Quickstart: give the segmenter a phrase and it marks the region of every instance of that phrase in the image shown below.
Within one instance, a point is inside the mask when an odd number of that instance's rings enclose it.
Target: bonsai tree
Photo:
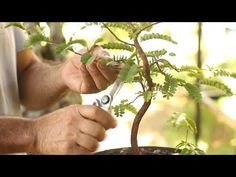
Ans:
[[[197,102],[201,102],[202,98],[200,87],[202,85],[211,86],[223,91],[225,95],[232,96],[233,94],[230,88],[220,80],[220,76],[223,76],[236,78],[236,73],[230,72],[225,70],[213,68],[208,66],[203,69],[196,66],[185,65],[178,67],[167,59],[170,57],[175,57],[175,53],[168,51],[160,46],[157,46],[156,50],[151,51],[147,51],[142,47],[142,43],[152,40],[163,40],[168,42],[172,45],[177,45],[177,42],[170,36],[166,34],[154,33],[152,29],[154,25],[158,25],[158,22],[103,22],[99,23],[86,23],[83,29],[90,25],[99,25],[103,30],[107,30],[113,37],[112,41],[105,42],[104,37],[98,38],[92,45],[88,46],[88,42],[84,39],[79,39],[72,37],[67,43],[55,44],[55,50],[57,54],[67,51],[71,51],[80,55],[83,64],[90,64],[95,61],[96,57],[92,53],[92,51],[97,44],[108,50],[116,50],[120,51],[118,54],[111,57],[111,61],[105,60],[101,60],[102,64],[112,67],[116,67],[117,63],[123,66],[119,72],[118,79],[125,83],[132,84],[136,84],[140,85],[140,90],[135,99],[129,102],[129,100],[121,100],[120,104],[113,106],[114,114],[118,117],[122,117],[126,110],[135,114],[131,132],[131,145],[133,154],[144,154],[147,152],[140,150],[137,139],[139,126],[152,101],[156,99],[158,93],[162,94],[163,98],[169,99],[174,96],[178,87],[182,87],[188,92],[189,96]],[[196,145],[188,142],[188,136],[189,132],[196,133],[197,131],[195,123],[192,119],[187,118],[184,114],[178,113],[174,113],[170,121],[175,127],[184,127],[186,130],[186,138],[179,143],[176,147],[177,151],[183,154],[203,154],[202,150],[198,149]],[[47,37],[44,33],[42,28],[37,27],[37,33],[33,34],[29,31],[20,23],[10,23],[9,26],[14,25],[26,30],[31,35],[26,45],[29,47],[33,46],[43,41],[44,42],[51,43],[50,37]],[[73,44],[80,44],[88,49],[86,53],[80,54],[73,49]],[[141,107],[137,109],[131,104],[139,97],[143,97],[143,103]],[[121,39],[116,32],[119,28],[127,33],[129,40]],[[128,55],[123,55],[121,51],[127,51]],[[157,79],[161,77],[165,81],[161,82]],[[183,74],[187,79],[182,78]]]

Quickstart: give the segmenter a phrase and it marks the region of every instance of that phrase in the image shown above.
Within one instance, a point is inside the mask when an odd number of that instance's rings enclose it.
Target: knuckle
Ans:
[[[65,144],[61,146],[63,147],[61,147],[63,151],[63,152],[68,153],[70,153],[72,151],[73,145],[71,141],[68,141],[64,143]]]
[[[97,106],[93,105],[91,107],[91,112],[92,114],[97,116],[101,114],[101,108]]]

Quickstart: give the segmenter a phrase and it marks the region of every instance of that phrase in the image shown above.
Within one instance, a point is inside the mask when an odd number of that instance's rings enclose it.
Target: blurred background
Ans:
[[[140,125],[138,141],[140,146],[155,146],[174,147],[185,137],[185,132],[181,130],[174,128],[168,121],[174,112],[181,112],[186,113],[187,117],[192,118],[196,121],[198,132],[197,136],[191,135],[190,141],[194,143],[197,140],[199,148],[203,150],[208,154],[236,154],[236,112],[235,110],[236,96],[226,97],[216,89],[208,88],[204,88],[204,94],[203,103],[197,104],[191,100],[185,90],[179,89],[174,97],[169,100],[158,97],[153,103],[144,117]],[[170,58],[171,62],[178,66],[183,65],[197,65],[203,68],[207,65],[236,71],[236,23],[188,22],[182,23],[178,22],[168,23],[163,22],[153,27],[152,31],[170,35],[174,40],[178,42],[178,45],[172,45],[163,41],[155,41],[142,44],[146,51],[151,50],[164,48],[175,53],[175,57]],[[36,23],[24,23],[30,28],[38,24],[44,28],[46,36],[51,36],[53,42],[58,43],[68,41],[71,36],[85,39],[91,43],[99,37],[102,36],[109,40],[115,40],[108,32],[103,30],[98,26],[90,26],[84,29],[80,29],[86,24],[81,22],[52,23],[40,22]],[[108,131],[105,141],[101,143],[98,151],[114,148],[125,147],[130,146],[130,135],[132,123],[134,116],[132,113],[127,113],[121,118],[117,118],[119,123],[117,128]],[[81,95],[71,92],[59,102],[48,109],[40,111],[30,111],[22,107],[24,116],[29,117],[37,117],[62,107],[72,104],[91,104],[96,98],[109,91],[111,87],[97,94]],[[47,63],[63,61],[73,53],[56,56],[53,46],[43,44],[34,48],[35,52]],[[117,104],[123,99],[135,99],[136,86],[125,85],[122,89],[113,104]],[[236,80],[228,78],[222,78],[226,84],[230,86],[235,94],[236,92]],[[128,40],[127,34],[121,30],[116,31],[123,40]],[[138,109],[142,103],[142,99],[138,99],[133,105]],[[78,50],[82,47],[74,45],[74,49]],[[111,55],[118,51],[109,51]]]

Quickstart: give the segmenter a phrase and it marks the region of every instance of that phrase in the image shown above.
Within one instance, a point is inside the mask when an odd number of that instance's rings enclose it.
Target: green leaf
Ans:
[[[99,38],[95,40],[94,45],[103,41],[103,38]]]
[[[236,73],[235,72],[231,72],[221,69],[213,69],[213,73],[216,78],[216,76],[220,76],[229,77],[236,78]]]
[[[151,98],[152,100],[152,96],[154,94],[150,91],[145,91],[143,94],[143,95],[145,102],[148,102]]]
[[[89,53],[86,53],[81,56],[81,60],[82,64],[89,64],[94,63],[92,62],[96,59],[96,55],[93,55]]]
[[[139,69],[137,65],[135,64],[126,64],[121,70],[118,76],[119,79],[124,82],[132,82],[135,76],[139,71]]]
[[[183,127],[187,127],[186,122],[186,115],[185,113],[175,112],[174,112],[171,117],[170,121],[173,125],[175,127],[179,127],[177,128]]]
[[[204,155],[206,153],[204,151],[198,148],[195,148],[195,154],[200,155]]]
[[[40,33],[36,33],[38,34],[31,35],[27,41],[26,41],[25,45],[27,48],[31,46],[33,46],[40,43],[41,42],[50,42],[50,41],[49,37],[47,37],[44,35]]]
[[[193,150],[186,148],[185,148],[181,150],[180,154],[185,155],[194,155],[195,154]]]
[[[181,140],[182,141],[178,144],[176,146],[177,149],[181,149],[181,147],[185,146],[186,142],[185,144],[185,141]]]
[[[185,120],[188,127],[191,132],[195,134],[197,133],[197,128],[195,122],[191,119],[188,118]]]
[[[174,96],[175,93],[178,85],[178,80],[174,78],[170,75],[166,74],[165,77],[165,81],[163,87],[161,89],[162,94],[163,92],[163,97],[168,99],[173,96]]]
[[[56,54],[60,54],[61,53],[68,47],[66,43],[63,43],[56,45],[55,50]]]
[[[21,22],[11,22],[9,23],[4,27],[7,28],[11,26],[14,26],[20,28],[24,30],[26,30],[24,26]]]
[[[172,52],[170,52],[169,55],[170,56],[174,57],[175,55],[176,57],[176,54]]]
[[[159,57],[165,55],[167,53],[166,49],[162,48],[164,49],[151,51],[145,53],[147,57]]]
[[[128,22],[127,24],[127,22],[105,22],[105,24],[107,27],[118,28],[123,30],[128,33],[132,33],[131,27],[130,29]]]
[[[102,59],[98,62],[100,62],[100,64],[106,66],[110,61],[106,59]]]
[[[87,26],[85,26],[87,25],[83,26],[79,29],[81,30],[85,29]]]
[[[170,36],[157,33],[152,33],[150,34],[144,34],[142,37],[141,35],[141,39],[140,37],[141,41],[144,41],[152,39],[160,39],[168,41],[174,44],[177,44],[177,42],[173,40]]]
[[[118,117],[122,117],[125,112],[125,108],[123,104],[118,104],[120,105],[113,106],[112,108],[114,112],[114,114]]]
[[[101,45],[103,48],[107,49],[122,50],[126,50],[132,52],[133,52],[134,48],[131,46],[126,44],[114,42],[109,42],[109,43]]]
[[[219,89],[223,91],[228,95],[226,96],[232,96],[233,94],[232,90],[226,85],[222,82],[219,80],[211,78],[206,78],[208,79],[204,79],[200,81],[200,83],[206,85],[214,87]]]
[[[131,112],[136,115],[137,114],[137,110],[136,109],[133,105],[129,104],[125,104],[125,109]]]
[[[196,102],[200,102],[202,100],[202,96],[199,88],[194,85],[190,84],[191,83],[186,83],[184,86],[185,88],[188,92],[190,97],[194,99]]]
[[[81,44],[82,46],[87,47],[88,45],[86,41],[87,40],[81,39],[74,39],[76,40],[69,41],[67,44],[67,46],[74,44]]]

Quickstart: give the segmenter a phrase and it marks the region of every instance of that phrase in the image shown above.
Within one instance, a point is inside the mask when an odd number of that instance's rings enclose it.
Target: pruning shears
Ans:
[[[111,93],[103,95],[100,99],[96,99],[96,101],[92,104],[98,106],[107,111],[110,112],[112,107],[110,106],[112,106],[112,102],[114,99],[114,98],[118,93],[122,87],[124,83],[125,82],[123,82],[118,79],[114,82],[114,83],[113,87],[110,92]]]

